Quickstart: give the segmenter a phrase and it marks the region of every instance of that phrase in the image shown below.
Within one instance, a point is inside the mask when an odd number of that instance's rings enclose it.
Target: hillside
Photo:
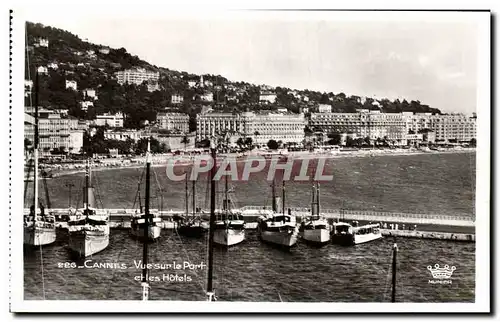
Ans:
[[[391,101],[387,99],[377,100],[346,95],[342,93],[323,93],[306,89],[294,90],[284,87],[272,87],[228,80],[220,75],[202,75],[208,85],[202,88],[189,86],[188,81],[198,81],[201,75],[155,66],[129,53],[123,48],[99,51],[107,47],[81,40],[78,36],[63,30],[35,23],[27,22],[27,42],[26,79],[32,79],[37,67],[47,66],[47,74],[40,74],[39,106],[68,110],[68,114],[84,119],[93,119],[96,114],[122,112],[126,115],[125,127],[132,128],[142,127],[145,120],[154,121],[158,112],[172,106],[171,99],[173,94],[182,95],[185,101],[174,109],[189,114],[191,118],[190,130],[196,129],[194,119],[204,106],[211,105],[215,110],[230,111],[259,110],[274,110],[280,107],[285,107],[292,112],[299,112],[302,107],[314,108],[319,104],[330,104],[333,112],[354,112],[357,108],[380,109],[384,112],[399,112],[404,111],[441,113],[418,101]],[[120,85],[114,76],[115,72],[130,68],[142,68],[160,73],[159,90],[149,92],[146,84],[138,85]],[[81,108],[81,102],[85,100],[83,89],[95,89],[98,97],[88,109]],[[277,96],[274,104],[259,104],[259,93],[265,90],[274,91]],[[214,102],[204,102],[200,97],[207,92],[214,92]],[[73,80],[77,82],[77,91],[66,88],[66,80]],[[36,46],[39,38],[47,39],[49,43],[48,47]],[[30,105],[28,96],[25,104]]]

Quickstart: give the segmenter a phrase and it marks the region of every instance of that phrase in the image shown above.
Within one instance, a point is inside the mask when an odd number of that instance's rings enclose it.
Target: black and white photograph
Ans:
[[[53,10],[49,7],[12,9],[11,17],[13,46],[12,77],[11,243],[12,309],[19,312],[235,312],[239,311],[272,312],[489,312],[490,222],[490,12],[275,10],[201,10],[167,11],[167,4],[163,10],[133,8],[95,12],[90,8]]]

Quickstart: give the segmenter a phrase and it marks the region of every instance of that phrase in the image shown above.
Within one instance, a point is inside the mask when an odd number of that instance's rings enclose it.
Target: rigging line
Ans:
[[[94,171],[94,175],[96,183],[96,186],[97,198],[100,203],[101,207],[101,209],[104,209],[104,207],[101,196],[99,185],[99,179],[97,173],[99,171]]]
[[[27,67],[28,79],[30,81],[31,81],[31,77],[30,62],[28,46],[28,34],[26,29],[25,31],[26,50]],[[31,93],[32,87],[30,87],[29,95],[30,107],[32,107],[32,95]]]
[[[112,275],[112,276],[108,284],[108,291],[105,298],[109,298],[111,291],[113,288],[111,287],[111,283],[115,281],[114,280],[116,275],[116,269],[114,269]],[[120,260],[123,250],[124,252],[125,247],[120,247],[120,249],[118,255],[117,262],[121,262]],[[125,238],[129,237],[126,235],[128,234],[122,234],[121,245],[124,245],[125,243]]]
[[[392,262],[392,250],[387,257],[389,259],[388,264],[386,277],[386,281],[383,294],[382,301],[383,302],[385,302],[387,297],[389,286],[391,280],[392,274],[391,270]]]
[[[43,300],[47,299],[46,298],[45,293],[45,281],[44,270],[43,253],[43,248],[41,242],[40,245],[40,258],[41,266],[42,284]],[[36,241],[36,233],[34,236],[34,237]],[[36,217],[36,212],[35,214],[35,219]],[[36,224],[36,219],[35,222]]]
[[[174,229],[175,233],[179,239],[181,245],[181,249],[183,250],[185,254],[187,259],[188,259],[188,262],[191,262],[189,255],[182,242],[182,239],[180,235],[176,229]],[[197,274],[195,270],[193,270],[192,273],[198,277],[198,283],[196,284],[199,284],[202,290],[202,291],[206,291],[205,290],[202,283],[200,281],[199,275]]]
[[[140,177],[139,182],[138,189],[136,190],[136,194],[134,198],[134,202],[132,208],[133,209],[135,209],[136,202],[138,201],[138,198],[140,198],[140,185],[145,172],[145,168],[144,167]],[[140,201],[139,199],[139,203],[140,205]]]

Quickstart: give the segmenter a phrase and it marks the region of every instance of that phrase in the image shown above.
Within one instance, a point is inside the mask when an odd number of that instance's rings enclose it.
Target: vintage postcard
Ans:
[[[183,10],[124,6],[118,9],[105,6],[101,10],[40,7],[13,8],[11,13],[12,67],[11,214],[11,311],[16,312],[490,312],[490,12],[238,10],[192,8]]]

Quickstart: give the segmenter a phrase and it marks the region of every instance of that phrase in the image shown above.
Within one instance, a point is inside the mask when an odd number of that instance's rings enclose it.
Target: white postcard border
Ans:
[[[490,211],[489,199],[490,191],[489,183],[490,177],[490,64],[490,22],[489,13],[474,13],[472,20],[476,21],[481,29],[478,47],[478,133],[477,165],[476,180],[476,303],[317,303],[217,302],[213,303],[205,302],[154,301],[23,301],[23,246],[22,241],[23,229],[20,215],[23,211],[23,126],[24,118],[24,94],[23,90],[24,78],[24,14],[22,10],[14,8],[13,21],[12,78],[12,87],[13,103],[11,107],[12,117],[12,142],[11,199],[12,203],[11,218],[11,271],[12,275],[11,290],[12,312],[138,312],[142,311],[155,312],[332,312],[480,312],[489,311],[490,253],[489,217]],[[368,12],[348,13],[359,16],[363,19],[376,13]],[[415,12],[408,14],[399,12],[397,16],[405,18],[422,13]],[[136,12],[136,8],[128,7],[125,11],[122,6],[122,11]],[[320,15],[332,14],[328,12],[321,12]],[[393,12],[388,14],[397,19]],[[54,10],[50,8],[36,10]],[[466,13],[454,13],[460,16]]]

